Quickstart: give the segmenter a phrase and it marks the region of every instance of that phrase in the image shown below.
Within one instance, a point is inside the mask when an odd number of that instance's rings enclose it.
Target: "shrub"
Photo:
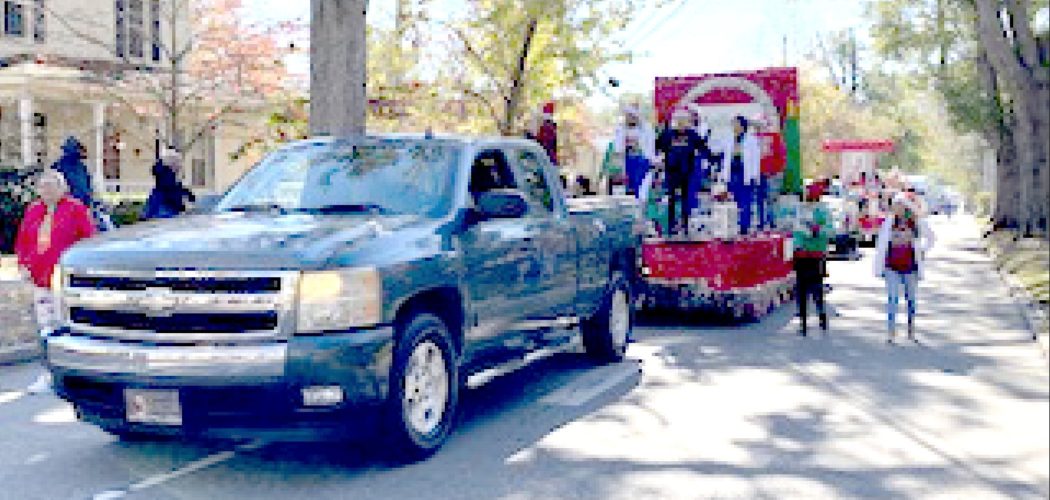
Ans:
[[[27,204],[37,197],[33,187],[33,179],[40,169],[23,169],[8,167],[0,167],[0,253],[13,253],[15,238]]]
[[[141,215],[145,204],[144,201],[130,200],[124,200],[111,207],[110,211],[111,219],[114,225],[118,227],[134,224],[140,221]]]

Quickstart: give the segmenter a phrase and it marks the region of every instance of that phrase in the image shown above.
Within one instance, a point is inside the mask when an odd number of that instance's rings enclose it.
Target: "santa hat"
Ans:
[[[543,105],[542,110],[542,114],[544,118],[552,119],[555,111],[555,102],[548,102]]]

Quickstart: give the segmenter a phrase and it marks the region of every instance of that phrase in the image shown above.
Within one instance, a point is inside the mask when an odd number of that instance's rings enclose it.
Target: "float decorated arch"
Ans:
[[[671,77],[659,77],[655,79],[654,104],[658,120],[667,124],[674,109],[681,107],[708,109],[758,109],[772,131],[782,136],[786,154],[783,191],[800,193],[802,183],[798,104],[799,100],[797,68],[769,68],[751,71]]]

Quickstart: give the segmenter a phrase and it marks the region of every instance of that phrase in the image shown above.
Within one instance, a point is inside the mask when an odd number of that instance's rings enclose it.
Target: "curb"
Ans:
[[[28,342],[8,347],[0,348],[0,365],[10,365],[31,362],[41,357],[41,352],[39,344],[34,342]]]
[[[988,240],[982,237],[985,248],[985,253],[990,257],[993,268],[1003,284],[1007,287],[1010,296],[1020,311],[1023,319],[1031,335],[1033,341],[1037,344],[1043,357],[1050,363],[1050,333],[1042,329],[1045,320],[1044,313],[1040,304],[1034,300],[1015,278],[998,266],[992,253]]]

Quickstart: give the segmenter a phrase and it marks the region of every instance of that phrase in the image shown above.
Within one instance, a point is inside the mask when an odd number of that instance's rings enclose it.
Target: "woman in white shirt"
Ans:
[[[637,108],[629,107],[624,111],[624,123],[617,129],[614,141],[614,152],[618,155],[623,155],[623,162],[628,180],[628,190],[630,194],[638,195],[643,181],[651,168],[655,155],[655,134],[651,127],[641,120],[640,112]]]
[[[735,116],[733,123],[733,134],[721,148],[723,152],[721,179],[727,186],[737,204],[739,211],[739,226],[740,234],[749,234],[751,227],[751,217],[755,191],[759,181],[760,172],[761,150],[757,139],[748,129],[748,120],[742,116]]]

